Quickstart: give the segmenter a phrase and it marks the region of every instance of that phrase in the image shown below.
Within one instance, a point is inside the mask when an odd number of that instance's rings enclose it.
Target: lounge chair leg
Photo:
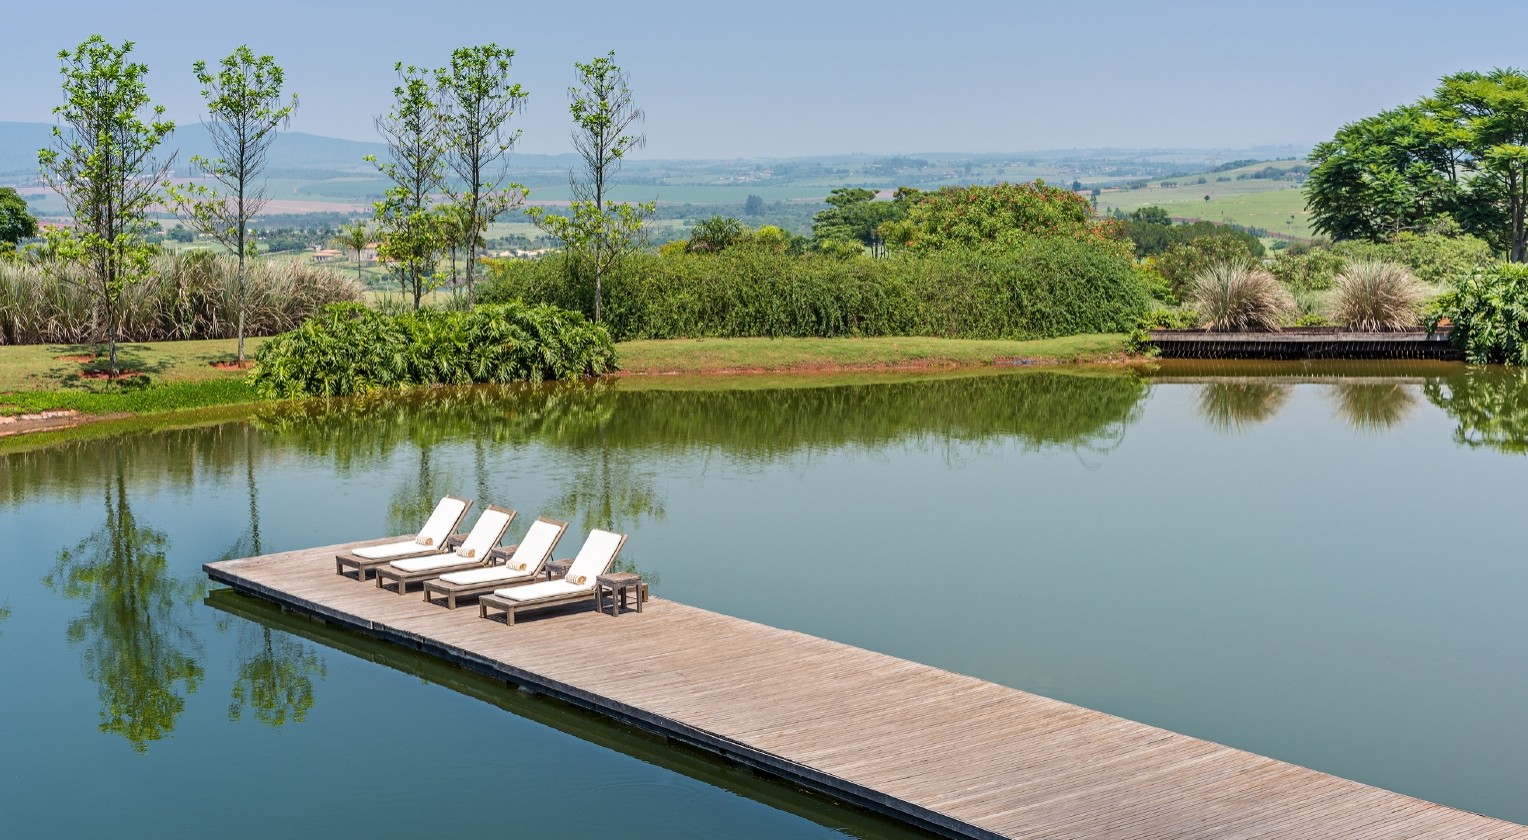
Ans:
[[[506,612],[506,621],[508,626],[513,626],[514,622],[514,607],[509,607]]]

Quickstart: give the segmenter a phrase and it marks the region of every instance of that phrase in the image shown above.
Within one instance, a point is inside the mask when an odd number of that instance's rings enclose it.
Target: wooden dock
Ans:
[[[1150,330],[1149,343],[1164,359],[1310,360],[1428,360],[1463,361],[1463,351],[1451,345],[1449,328],[1433,333],[1420,330],[1379,333],[1354,332],[1334,327],[1290,327],[1277,332],[1208,332],[1200,330]]]
[[[480,618],[474,605],[451,610],[334,575],[333,555],[366,543],[355,543],[207,564],[210,578],[291,610],[428,653],[447,661],[706,750],[826,795],[950,837],[1160,837],[1525,838],[1528,827],[1476,815],[916,663],[655,598],[642,614],[600,615],[587,603],[527,614],[513,627]]]

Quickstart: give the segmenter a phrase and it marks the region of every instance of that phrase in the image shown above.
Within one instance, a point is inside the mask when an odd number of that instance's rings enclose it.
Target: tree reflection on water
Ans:
[[[1458,444],[1472,448],[1484,448],[1514,454],[1528,453],[1528,369],[1472,368],[1458,375],[1429,380],[1422,389],[1426,398],[1457,422],[1453,438]]]
[[[66,597],[86,602],[85,612],[66,626],[69,643],[83,646],[82,666],[88,678],[97,684],[101,705],[99,730],[123,736],[140,753],[172,731],[189,695],[195,693],[205,676],[199,661],[202,648],[190,630],[190,606],[201,596],[202,586],[178,581],[168,574],[166,560],[168,541],[164,533],[139,522],[129,504],[121,444],[107,444],[105,454],[110,461],[103,493],[105,520],[101,527],[71,548],[64,549],[44,583]]]

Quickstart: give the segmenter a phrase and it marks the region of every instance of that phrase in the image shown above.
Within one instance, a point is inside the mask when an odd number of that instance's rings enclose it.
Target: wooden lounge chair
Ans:
[[[568,523],[541,517],[535,521],[519,544],[492,552],[495,564],[459,572],[443,574],[437,579],[424,581],[423,598],[428,601],[437,596],[445,597],[447,608],[454,609],[461,598],[487,594],[498,588],[533,581],[541,572],[556,545],[568,527]]]
[[[431,579],[445,573],[461,571],[489,564],[491,553],[497,546],[516,514],[513,510],[490,505],[483,512],[460,546],[453,551],[439,553],[428,556],[399,560],[377,567],[375,574],[376,585],[382,589],[389,580],[397,583],[397,594],[402,595],[407,589],[409,583]]]
[[[472,505],[472,501],[445,495],[439,502],[422,529],[414,538],[395,542],[358,548],[346,553],[336,555],[336,573],[343,575],[348,568],[356,571],[356,580],[365,580],[367,571],[396,560],[440,553],[447,547],[448,541]]]
[[[505,611],[507,624],[513,626],[517,609],[547,606],[583,600],[593,600],[597,589],[596,578],[610,569],[627,539],[625,535],[593,529],[564,578],[509,588],[502,588],[479,598],[480,616],[486,618],[490,608]]]

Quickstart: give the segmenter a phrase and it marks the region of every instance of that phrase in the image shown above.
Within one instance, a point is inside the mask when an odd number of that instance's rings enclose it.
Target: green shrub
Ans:
[[[1485,241],[1469,235],[1453,236],[1438,234],[1415,234],[1402,231],[1388,242],[1345,241],[1333,246],[1333,252],[1351,261],[1377,261],[1397,263],[1408,267],[1419,280],[1430,284],[1439,285],[1490,267],[1494,261],[1490,247]]]
[[[1176,296],[1182,299],[1198,275],[1215,265],[1237,262],[1248,262],[1262,253],[1260,242],[1255,255],[1245,239],[1234,234],[1227,234],[1204,236],[1185,243],[1172,246],[1155,258],[1155,267],[1167,280]]]
[[[919,335],[958,338],[1040,338],[1094,332],[1128,331],[1151,301],[1129,258],[1116,249],[1064,238],[1026,238],[1002,249],[952,249],[931,253],[896,253],[885,259],[798,254],[739,245],[714,254],[637,255],[605,278],[604,323],[617,339],[700,337],[815,337]],[[539,261],[495,262],[480,297],[485,300],[548,303],[585,312],[592,311],[591,284],[576,261],[556,255]]]
[[[1292,249],[1278,255],[1268,266],[1268,271],[1294,292],[1317,292],[1331,289],[1336,276],[1347,264],[1347,259],[1327,249],[1317,248],[1298,252]]]
[[[1388,242],[1344,241],[1327,248],[1290,249],[1278,255],[1268,269],[1294,291],[1322,291],[1331,289],[1336,278],[1351,262],[1390,262],[1406,266],[1419,280],[1436,286],[1490,266],[1493,261],[1489,246],[1483,241],[1470,236],[1454,236],[1401,232]]]
[[[121,301],[122,341],[152,341],[230,338],[236,334],[236,260],[194,252],[186,255],[161,255],[151,260],[152,277],[123,289]],[[0,264],[0,344],[83,343],[97,340],[102,330],[95,299],[85,283],[81,266],[16,262]],[[252,261],[248,271],[246,336],[272,335],[294,328],[326,304],[360,300],[363,289],[353,278],[330,269],[291,262]]]
[[[1450,320],[1453,326],[1452,342],[1464,350],[1469,361],[1477,364],[1500,363],[1511,365],[1528,365],[1528,264],[1502,264],[1462,277],[1434,302],[1434,329],[1442,318]]]
[[[1127,347],[1133,352],[1142,352],[1150,349],[1150,330],[1186,330],[1199,328],[1201,321],[1199,315],[1192,307],[1181,306],[1179,307],[1156,307],[1148,311],[1138,319],[1136,326],[1127,336]]]
[[[587,323],[582,315],[549,305],[529,306],[515,303],[480,306],[466,313],[428,309],[391,316],[358,304],[332,305],[294,331],[270,339],[259,348],[250,381],[263,396],[344,396],[382,388],[430,384],[459,384],[572,378],[603,373],[614,368],[614,347],[605,328]]]
[[[1336,278],[1331,303],[1333,321],[1359,332],[1395,331],[1414,328],[1419,325],[1421,307],[1425,299],[1424,289],[1408,268],[1395,262],[1353,262]]]
[[[1290,292],[1268,272],[1244,260],[1211,265],[1195,277],[1189,297],[1209,331],[1276,331],[1281,324],[1295,313],[1295,302]]]

